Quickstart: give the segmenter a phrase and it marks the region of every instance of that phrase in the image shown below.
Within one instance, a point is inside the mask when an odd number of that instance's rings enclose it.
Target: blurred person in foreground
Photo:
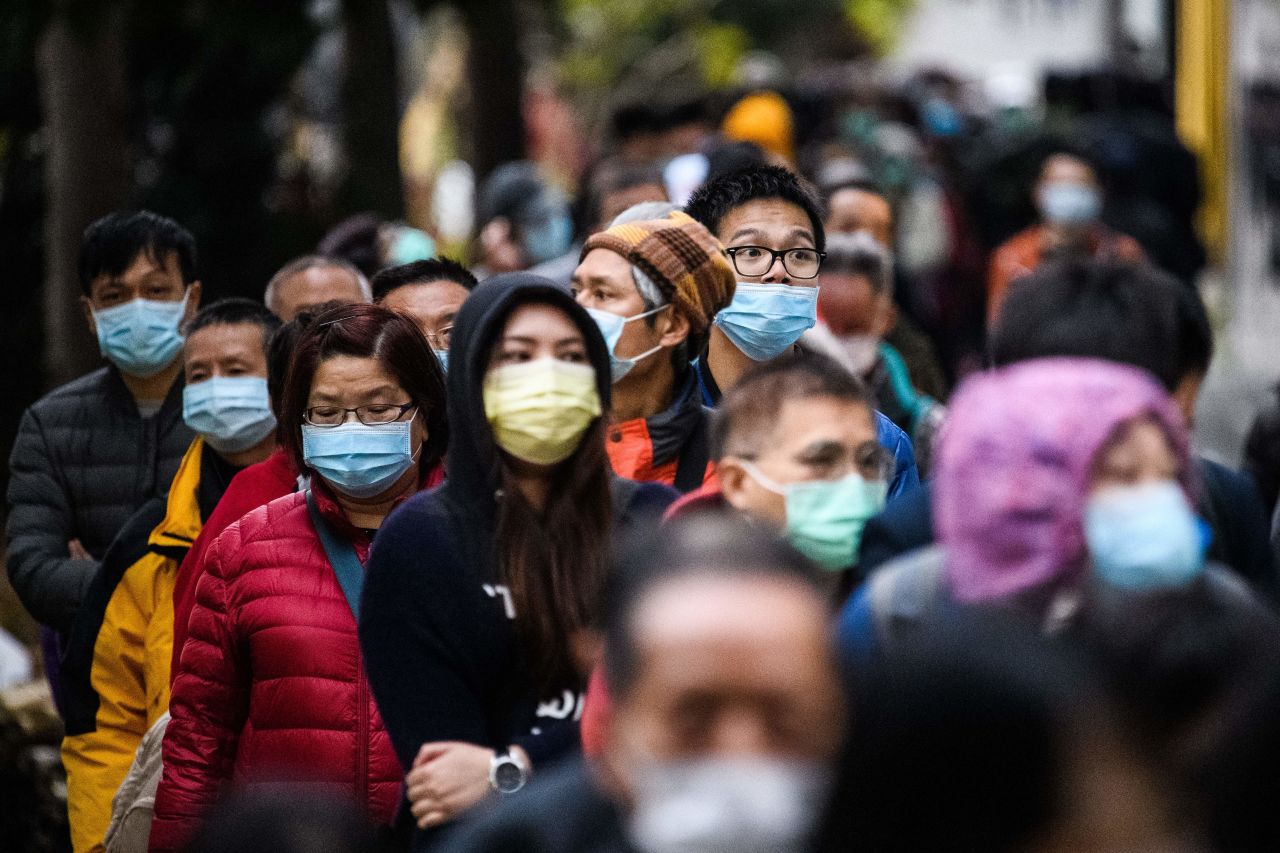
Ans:
[[[1178,853],[1204,849],[1170,798],[1166,776],[1147,759],[1086,658],[994,614],[982,613],[927,628],[912,641],[886,651],[885,658],[855,677],[851,687],[853,711],[832,798],[825,811],[818,852],[833,853],[862,849],[890,853],[926,851],[982,851],[986,853],[1139,853]]]
[[[300,312],[313,310],[318,306],[329,302],[352,303],[368,303],[373,299],[369,281],[359,269],[345,260],[321,255],[307,255],[289,261],[272,276],[264,292],[263,303],[286,324],[294,319]]]
[[[94,222],[85,232],[79,258],[81,302],[89,332],[95,335],[108,365],[46,394],[23,413],[10,458],[7,531],[7,572],[21,603],[38,622],[65,638],[107,547],[134,512],[166,491],[194,435],[182,419],[182,325],[197,313],[201,296],[194,237],[177,222],[151,212],[112,213]],[[43,637],[46,666],[58,705],[62,705],[57,666],[61,642],[50,632]]]
[[[817,323],[818,277],[824,256],[825,238],[820,205],[813,191],[789,170],[774,166],[749,167],[711,180],[692,196],[684,211],[705,226],[725,247],[738,278],[732,302],[717,314],[703,351],[697,355],[694,367],[706,406],[717,406],[723,392],[733,386],[753,365],[796,354],[801,335]],[[910,440],[891,420],[877,412],[875,418],[880,442],[893,453],[896,465],[890,487],[890,497],[915,489],[919,479]]]
[[[413,319],[423,333],[443,367],[447,370],[452,328],[461,307],[477,284],[475,276],[460,263],[443,256],[380,270],[374,277],[372,283],[375,302]]]
[[[916,388],[902,354],[884,339],[896,322],[897,312],[893,302],[893,263],[888,250],[865,231],[851,234],[833,234],[829,239],[819,303],[820,323],[802,337],[802,344],[821,351],[836,359],[866,383],[882,412],[911,437],[921,475],[928,475],[933,437],[946,412],[936,400]]]
[[[1034,271],[1045,258],[1069,256],[1086,257],[1106,261],[1142,262],[1145,256],[1139,244],[1132,238],[1109,229],[1101,220],[1104,199],[1102,186],[1092,166],[1080,156],[1059,151],[1045,159],[1033,192],[1040,222],[1014,236],[996,249],[990,261],[987,290],[988,324],[994,324],[1012,281]]]
[[[1054,356],[1075,356],[1104,359],[1141,368],[1156,379],[1173,396],[1186,423],[1193,423],[1199,388],[1212,360],[1213,340],[1207,316],[1198,294],[1149,266],[1081,260],[1051,262],[1013,287],[990,339],[990,354],[996,366]],[[1269,599],[1276,595],[1275,569],[1267,546],[1267,521],[1254,485],[1247,477],[1199,455],[1194,460],[1196,509],[1212,530],[1208,557],[1236,571]],[[860,563],[867,572],[890,558],[934,541],[930,504],[931,482],[888,507],[883,515],[868,523]]]
[[[407,318],[376,305],[343,305],[325,311],[298,338],[283,397],[280,438],[298,469],[311,475],[308,488],[257,508],[226,529],[207,551],[187,635],[174,679],[150,844],[154,851],[184,850],[212,807],[233,782],[253,786],[290,781],[305,790],[341,798],[375,826],[391,825],[401,798],[401,772],[366,678],[357,639],[357,616],[372,540],[393,508],[409,496],[442,480],[441,462],[448,441],[443,372],[418,328]]]
[[[567,292],[545,279],[522,272],[483,282],[463,306],[453,335],[452,368],[448,375],[451,444],[444,486],[405,501],[381,529],[369,564],[360,617],[360,640],[368,678],[403,772],[409,805],[401,819],[416,822],[415,849],[429,849],[450,832],[450,823],[488,796],[517,793],[530,778],[577,748],[582,682],[573,645],[579,630],[594,619],[612,537],[632,525],[649,526],[677,495],[659,483],[627,481],[612,475],[604,445],[612,382],[608,352],[595,322]]]
[[[745,853],[798,853],[806,849],[830,780],[829,764],[841,740],[844,701],[830,645],[826,600],[811,564],[775,537],[732,518],[709,513],[668,527],[660,539],[627,540],[620,549],[606,588],[603,619],[605,667],[614,701],[606,726],[606,747],[597,761],[573,764],[535,781],[525,796],[505,801],[460,830],[450,851],[642,851],[646,853],[723,850]]]
[[[709,413],[702,405],[689,355],[700,351],[714,316],[733,299],[735,276],[721,245],[703,226],[678,211],[666,219],[619,224],[588,237],[572,282],[573,295],[597,323],[608,347],[613,389],[605,447],[615,474],[633,480],[662,482],[684,493],[700,487],[713,473],[708,428]]]
[[[64,658],[67,736],[61,749],[68,776],[68,804],[75,851],[101,850],[111,814],[111,803],[147,730],[167,711],[172,651],[172,592],[176,570],[233,477],[246,466],[264,460],[275,448],[276,420],[267,390],[267,345],[280,321],[264,305],[245,299],[225,299],[205,306],[185,328],[183,418],[196,435],[164,499],[152,499],[130,518],[107,551],[78,612]]]
[[[1179,588],[1195,583],[1240,583],[1219,567],[1207,568],[1208,526],[1195,515],[1196,483],[1184,421],[1172,400],[1150,377],[1135,368],[1091,359],[1055,358],[1024,362],[967,380],[954,399],[938,451],[933,507],[939,534],[938,546],[909,554],[881,568],[844,608],[840,624],[842,647],[851,660],[864,660],[927,624],[947,619],[961,608],[992,606],[1020,615],[1049,634],[1061,631],[1097,600],[1109,595]]]
[[[477,203],[477,232],[473,271],[479,280],[498,274],[525,270],[560,257],[570,249],[573,236],[573,223],[568,203],[561,192],[544,179],[535,164],[523,161],[505,163],[493,171],[481,186]]]

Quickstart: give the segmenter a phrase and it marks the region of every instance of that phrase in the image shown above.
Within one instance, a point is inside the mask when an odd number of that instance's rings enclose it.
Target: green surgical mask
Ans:
[[[786,537],[796,549],[828,571],[841,571],[856,564],[858,548],[865,523],[884,509],[889,484],[882,481],[868,481],[856,473],[834,480],[806,481],[783,485],[772,481],[750,463],[743,463],[748,474],[764,488],[785,497]]]

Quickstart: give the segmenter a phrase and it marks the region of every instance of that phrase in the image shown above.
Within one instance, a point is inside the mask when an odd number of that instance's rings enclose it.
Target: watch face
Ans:
[[[525,780],[523,771],[515,761],[508,759],[499,762],[494,770],[494,779],[497,790],[502,793],[514,793],[522,788]]]

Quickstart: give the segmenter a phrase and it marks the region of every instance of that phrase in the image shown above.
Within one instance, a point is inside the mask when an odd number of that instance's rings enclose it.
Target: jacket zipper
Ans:
[[[357,647],[357,678],[356,682],[357,692],[357,783],[356,788],[358,799],[356,806],[361,812],[371,816],[373,811],[369,798],[369,741],[370,737],[368,715],[368,703],[369,693],[365,683],[362,655]]]

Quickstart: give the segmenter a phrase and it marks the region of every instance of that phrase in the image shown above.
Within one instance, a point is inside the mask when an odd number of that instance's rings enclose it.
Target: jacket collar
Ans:
[[[702,412],[702,407],[695,374],[692,370],[687,370],[670,407],[644,420],[652,447],[653,466],[664,465],[677,457],[698,425]],[[629,422],[616,425],[620,427]]]
[[[364,530],[352,524],[341,507],[333,491],[322,478],[313,474],[310,478],[310,488],[313,494],[317,510],[342,536],[353,541],[367,541],[368,538]],[[392,506],[393,511],[419,491],[435,487],[443,481],[444,469],[442,464],[438,464],[423,473],[418,489],[399,498]]]
[[[140,418],[136,401],[123,379],[119,369],[112,363],[108,362],[105,369],[107,373],[105,385],[109,402],[124,412]],[[166,421],[181,416],[183,391],[185,386],[185,376],[180,370],[167,392],[158,414],[161,419]]]
[[[192,442],[182,459],[168,492],[165,517],[151,533],[148,544],[152,549],[189,548],[199,534],[203,526],[197,498],[197,494],[201,473],[201,459],[204,446],[203,437],[197,436]]]

